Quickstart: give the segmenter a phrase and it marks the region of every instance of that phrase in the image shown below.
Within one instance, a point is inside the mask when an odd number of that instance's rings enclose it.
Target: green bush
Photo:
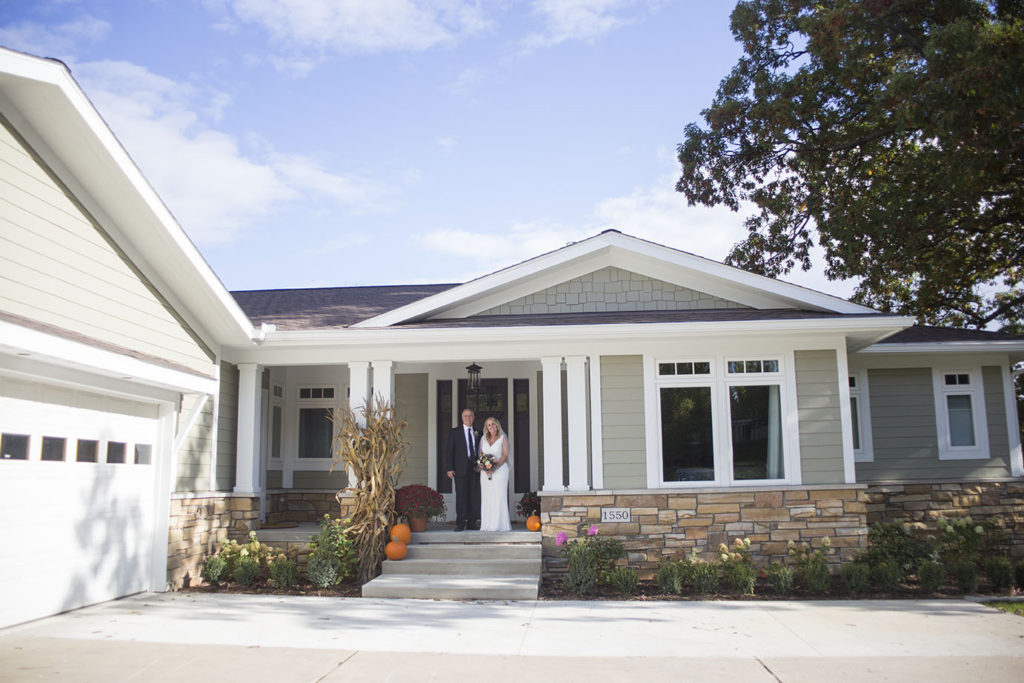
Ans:
[[[311,583],[318,588],[324,588],[336,584],[340,563],[336,555],[331,554],[321,547],[310,553],[307,560],[306,574]]]
[[[278,555],[270,562],[269,567],[270,578],[275,587],[285,589],[290,588],[294,583],[297,577],[297,567],[295,562],[282,553]]]
[[[870,526],[868,533],[868,548],[858,557],[859,561],[872,568],[883,563],[898,570],[900,580],[916,569],[920,562],[932,552],[933,539],[923,539],[917,536],[902,522],[879,522]]]
[[[585,536],[569,541],[564,533],[559,534],[556,540],[568,562],[568,570],[565,581],[566,588],[576,595],[582,596],[590,592],[597,583],[609,583],[617,560],[625,557],[626,552],[623,544],[619,539],[598,537],[598,527],[592,524],[588,529]]]
[[[857,562],[848,562],[843,565],[841,569],[841,576],[844,587],[850,594],[856,595],[861,593],[867,588],[870,577],[870,569],[867,565]]]
[[[947,574],[944,565],[933,560],[926,559],[919,564],[917,572],[919,584],[923,593],[936,593],[945,583]]]
[[[249,586],[253,584],[258,580],[260,573],[260,569],[259,562],[253,557],[247,555],[239,557],[235,565],[232,575],[233,580],[238,584],[244,586]]]
[[[565,583],[566,589],[577,596],[584,596],[591,592],[597,583],[597,575],[591,558],[585,553],[580,553],[576,558],[570,557]]]
[[[962,560],[968,560],[977,564],[980,557],[991,554],[998,547],[1004,543],[1005,535],[998,522],[993,519],[986,520],[980,524],[975,523],[970,516],[948,521],[940,517],[937,521],[939,532],[937,540],[939,554],[943,562],[952,567]]]
[[[871,579],[875,586],[880,590],[888,592],[893,592],[899,589],[902,579],[902,571],[899,565],[894,562],[881,562],[871,568]]]
[[[794,577],[793,571],[788,567],[779,563],[770,563],[766,569],[767,579],[773,591],[779,595],[790,595],[793,589]]]
[[[757,570],[753,563],[749,549],[750,545],[749,539],[741,539],[737,538],[731,548],[722,543],[719,547],[722,577],[727,587],[733,592],[740,594],[753,594],[757,574]]]
[[[240,544],[232,539],[222,540],[218,554],[225,560],[225,576],[233,577],[237,565],[241,558],[250,557],[256,562],[260,573],[265,575],[268,570],[269,560],[278,552],[274,548],[259,541],[254,531],[250,531],[246,543]]]
[[[696,560],[692,565],[691,574],[694,590],[699,595],[705,595],[713,593],[717,591],[719,583],[719,579],[718,568],[716,564]]]
[[[991,589],[995,592],[1003,592],[1009,589],[1013,582],[1013,569],[1011,563],[1007,558],[1000,556],[996,556],[988,559],[984,564],[985,574],[991,583]]]
[[[214,555],[207,558],[202,568],[201,575],[204,580],[212,584],[217,584],[224,574],[226,567],[226,562],[224,558],[219,555]]]
[[[630,567],[624,566],[619,566],[612,570],[610,574],[610,583],[621,593],[627,595],[631,595],[636,591],[639,581],[636,570]]]
[[[678,595],[682,593],[684,587],[690,580],[690,563],[682,559],[665,558],[659,562],[655,578],[661,589],[666,595]]]
[[[973,593],[977,591],[978,583],[978,574],[976,564],[971,560],[965,558],[959,560],[952,565],[952,572],[958,589],[963,593]]]
[[[1014,567],[1015,583],[1019,589],[1024,590],[1024,558],[1023,560],[1018,561]]]
[[[827,555],[832,553],[830,538],[826,536],[822,540],[822,548],[813,549],[806,543],[796,544],[790,540],[789,555],[798,567],[798,577],[802,585],[812,593],[825,593],[831,586],[831,575],[828,567]]]
[[[325,514],[321,522],[321,531],[310,540],[309,546],[311,553],[320,550],[325,553],[332,556],[337,560],[336,573],[333,583],[338,583],[357,574],[359,569],[358,557],[354,547],[354,540],[348,530],[349,520],[332,519],[329,515]]]

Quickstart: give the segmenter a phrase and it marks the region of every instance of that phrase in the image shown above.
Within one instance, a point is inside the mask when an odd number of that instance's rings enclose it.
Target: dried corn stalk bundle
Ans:
[[[337,428],[332,448],[333,466],[343,466],[349,469],[350,487],[344,490],[354,495],[354,504],[349,531],[353,535],[360,566],[360,582],[365,583],[379,575],[391,527],[397,520],[394,509],[395,486],[406,463],[407,442],[401,436],[408,423],[397,419],[393,405],[385,402],[379,397],[373,397],[359,411],[362,421],[352,410],[332,410],[331,420]]]

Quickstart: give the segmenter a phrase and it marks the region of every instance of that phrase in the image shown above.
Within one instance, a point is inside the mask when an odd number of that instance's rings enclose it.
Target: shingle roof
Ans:
[[[307,330],[345,327],[374,316],[457,286],[453,284],[432,285],[404,285],[236,291],[232,293],[239,305],[256,326],[265,323],[276,325],[279,330]]]
[[[915,325],[899,332],[879,342],[880,344],[906,343],[976,342],[1003,341],[1024,341],[1024,335],[1015,335],[983,330],[977,330]]]

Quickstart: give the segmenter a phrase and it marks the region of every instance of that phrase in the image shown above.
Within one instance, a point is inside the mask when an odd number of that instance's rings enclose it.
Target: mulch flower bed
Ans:
[[[267,583],[245,586],[233,583],[219,584],[214,585],[205,582],[187,587],[182,589],[183,592],[205,593],[212,594],[237,594],[280,595],[332,597],[361,597],[361,585],[358,581],[350,580],[336,585],[321,589],[309,584],[298,583],[290,588],[286,589],[277,588]]]

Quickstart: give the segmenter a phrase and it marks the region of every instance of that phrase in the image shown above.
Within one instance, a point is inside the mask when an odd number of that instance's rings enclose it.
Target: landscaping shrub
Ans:
[[[617,560],[625,556],[625,549],[622,542],[613,538],[598,538],[598,526],[592,524],[588,529],[585,536],[569,541],[565,532],[559,533],[555,540],[568,560],[568,570],[565,581],[566,588],[576,595],[587,595],[598,582],[609,583]]]
[[[357,574],[359,566],[358,556],[354,547],[354,540],[349,531],[349,520],[333,519],[326,513],[321,521],[321,531],[310,540],[309,546],[311,553],[320,550],[326,554],[332,556],[337,559],[336,576],[333,583],[338,583]]]
[[[307,561],[306,574],[312,584],[319,588],[325,588],[335,584],[337,580],[340,563],[336,555],[331,554],[321,547],[309,554]]]
[[[242,557],[250,557],[257,563],[258,571],[264,575],[268,570],[269,559],[277,552],[274,548],[259,541],[254,531],[250,531],[246,543],[240,544],[232,539],[223,540],[220,545],[220,549],[218,553],[225,561],[224,576],[233,577],[237,564]]]
[[[282,553],[270,561],[269,568],[270,577],[275,587],[285,589],[290,588],[294,583],[297,577],[297,567],[295,562]]]
[[[1024,558],[1023,560],[1018,561],[1014,567],[1015,582],[1018,588],[1024,590]]]
[[[991,588],[994,592],[1003,592],[1009,589],[1013,582],[1013,569],[1011,563],[1007,558],[1000,556],[990,557],[984,564],[985,574],[990,582]]]
[[[880,522],[870,525],[868,533],[868,548],[858,556],[858,560],[870,567],[875,567],[883,563],[896,568],[899,574],[897,582],[916,569],[920,562],[927,557],[931,551],[931,540],[918,537],[902,522]]]
[[[259,562],[255,558],[245,554],[237,559],[232,576],[235,583],[244,586],[249,586],[253,584],[258,580],[260,573],[260,569]]]
[[[740,594],[753,594],[757,571],[750,554],[750,540],[736,538],[731,549],[723,543],[718,547],[721,558],[721,565],[722,577],[727,587],[733,592]]]
[[[705,595],[713,593],[718,590],[719,580],[718,568],[716,564],[705,562],[695,558],[691,568],[691,574],[694,590],[699,595]]]
[[[880,590],[888,592],[893,592],[898,590],[903,577],[900,566],[895,562],[881,562],[871,568],[871,579],[875,586]]]
[[[933,560],[925,559],[919,564],[917,572],[919,584],[922,591],[926,593],[936,593],[945,583],[947,574],[944,565]]]
[[[221,555],[214,555],[207,558],[202,568],[201,574],[204,580],[212,584],[217,584],[224,574],[226,567],[226,561]]]
[[[655,579],[663,592],[668,595],[677,595],[681,594],[685,585],[690,581],[691,565],[686,559],[665,558],[660,561],[656,572]]]
[[[798,577],[802,585],[813,593],[823,593],[831,587],[831,577],[826,558],[832,552],[830,539],[826,536],[822,541],[822,548],[813,549],[806,543],[796,544],[790,540],[789,549],[789,555],[798,566]]]
[[[790,595],[793,589],[794,577],[793,571],[788,567],[779,563],[770,563],[766,570],[767,579],[772,589],[776,594],[783,595]]]
[[[939,532],[937,539],[938,551],[943,562],[948,566],[954,566],[962,560],[969,560],[976,564],[981,556],[993,553],[1004,541],[1004,533],[997,522],[992,518],[980,524],[975,523],[970,516],[949,521],[940,517],[937,521]]]
[[[966,558],[957,561],[952,567],[952,572],[958,589],[963,593],[973,593],[977,591],[978,583],[978,575],[976,563]]]
[[[867,565],[857,562],[848,562],[843,565],[841,569],[841,576],[844,587],[848,593],[855,595],[862,593],[867,588],[870,577],[870,569]]]
[[[632,595],[636,590],[638,586],[639,580],[636,570],[630,567],[624,566],[620,566],[611,571],[610,578],[610,583],[621,593],[627,595]]]

